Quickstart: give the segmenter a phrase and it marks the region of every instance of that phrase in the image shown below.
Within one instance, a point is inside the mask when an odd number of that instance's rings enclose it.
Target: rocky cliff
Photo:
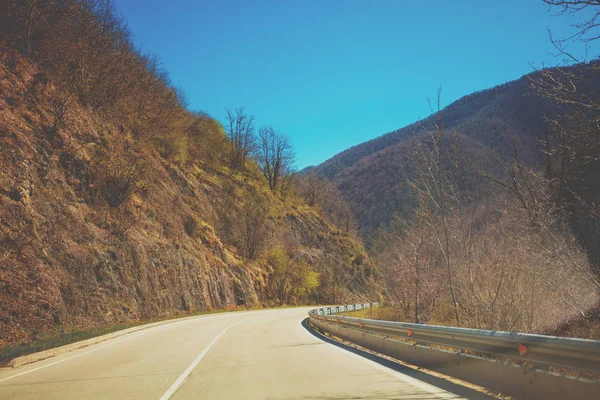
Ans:
[[[266,247],[278,245],[282,237],[291,238],[298,244],[299,251],[320,274],[324,285],[328,264],[322,260],[334,258],[349,278],[344,290],[346,296],[369,293],[373,267],[361,245],[321,218],[315,210],[300,203],[270,193],[255,170],[244,173],[230,171],[223,162],[206,163],[201,160],[173,161],[143,141],[116,118],[71,100],[58,129],[55,125],[60,108],[55,103],[61,88],[36,63],[4,46],[0,56],[0,217],[0,347],[9,343],[22,342],[66,328],[82,328],[222,308],[259,306],[269,304],[268,290],[271,268],[262,260],[244,260],[235,240],[221,240],[223,203],[229,201],[230,230],[241,224],[244,204],[251,197],[261,196],[267,200],[269,210],[266,225]],[[310,301],[325,301],[323,291],[317,290]],[[118,190],[112,198],[108,193],[116,184]],[[116,181],[122,175],[132,179]],[[126,202],[118,193],[127,193]]]

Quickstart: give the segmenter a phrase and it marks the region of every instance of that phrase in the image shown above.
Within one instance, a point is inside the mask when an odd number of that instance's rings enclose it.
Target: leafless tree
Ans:
[[[247,194],[245,203],[242,208],[242,220],[240,225],[242,245],[245,256],[250,259],[256,259],[262,251],[266,243],[267,231],[267,221],[269,214],[269,206],[268,199],[264,196],[252,194]]]
[[[213,164],[219,161],[226,161],[222,158],[227,154],[228,146],[226,135],[220,123],[206,113],[200,112],[194,112],[187,130],[187,134],[189,139],[189,151],[194,160],[208,162]]]
[[[0,32],[6,33],[10,35],[16,35],[16,41],[19,48],[30,54],[34,54],[38,50],[37,46],[47,32],[49,25],[62,18],[72,8],[73,0],[6,0],[0,6]]]
[[[553,9],[557,9],[559,15],[570,15],[572,16],[584,14],[581,12],[587,12],[586,17],[583,21],[577,22],[571,25],[574,30],[568,37],[558,38],[554,37],[551,31],[549,32],[551,41],[560,54],[566,56],[568,60],[579,62],[585,61],[589,49],[587,44],[600,38],[600,33],[597,31],[600,26],[600,1],[596,0],[541,0]],[[585,52],[586,54],[583,58],[577,57],[570,53],[566,47],[571,42],[580,42],[586,44]]]
[[[309,206],[313,207],[318,204],[323,197],[324,188],[325,184],[323,180],[319,178],[316,172],[312,171],[301,180],[301,192],[305,200]]]
[[[600,64],[596,61],[586,62],[590,47],[600,36],[600,2],[589,0],[543,0],[561,15],[582,16],[584,21],[573,24],[573,33],[563,38],[556,38],[550,33],[551,42],[557,50],[557,56],[566,59],[568,65],[550,69],[543,69],[531,78],[531,86],[534,93],[545,98],[559,106],[562,112],[547,119],[547,128],[541,142],[541,158],[547,183],[554,202],[554,207],[560,209],[564,219],[568,220],[574,233],[586,248],[591,261],[600,276],[600,248],[597,244],[600,237],[600,187],[597,183],[600,179],[600,103],[596,95],[597,87],[594,83],[600,75]],[[573,43],[585,44],[586,53],[583,57],[575,55],[567,46]]]
[[[288,174],[295,159],[295,155],[289,138],[284,134],[277,131],[272,126],[265,126],[260,128],[258,135],[257,158],[261,171],[267,180],[271,191],[276,191],[280,182]]]
[[[331,222],[345,232],[353,235],[357,233],[357,223],[355,215],[349,204],[343,199],[342,195],[335,185],[313,171],[308,174],[299,176],[297,182],[299,194],[309,206],[313,207]]]
[[[514,144],[515,163],[511,165],[506,165],[498,162],[505,171],[509,181],[505,182],[489,177],[494,181],[509,190],[517,200],[517,207],[512,209],[513,222],[520,232],[525,234],[541,255],[549,254],[552,259],[551,263],[557,265],[560,276],[577,277],[579,287],[586,287],[593,292],[600,293],[600,283],[587,262],[581,259],[581,249],[574,241],[572,235],[567,228],[563,206],[553,198],[552,187],[544,176],[532,169],[524,166],[520,159]],[[560,296],[562,301],[570,307],[574,312],[587,316],[592,312],[590,305],[578,297],[578,291],[567,285],[567,279],[560,282],[554,280],[556,273],[552,274],[532,268],[531,271],[542,284],[547,285]]]
[[[384,249],[377,257],[381,275],[387,291],[395,304],[399,306],[406,319],[417,323],[428,320],[441,293],[444,279],[440,269],[436,267],[433,257],[434,248],[429,241],[430,233],[425,226],[416,219],[409,223],[399,220],[379,236],[377,246]]]
[[[130,198],[144,188],[148,175],[147,164],[139,154],[139,149],[134,149],[129,146],[119,148],[112,146],[113,147],[95,157],[92,166],[95,178],[95,187],[98,197],[104,200],[104,201],[109,208],[118,208]]]
[[[452,162],[451,152],[457,148],[457,136],[450,132],[445,131],[442,125],[440,112],[441,86],[437,91],[435,107],[430,103],[431,111],[436,113],[436,120],[435,127],[421,140],[415,141],[413,156],[413,161],[416,167],[416,179],[406,179],[409,185],[415,194],[419,204],[417,217],[423,221],[431,232],[433,242],[437,245],[442,255],[456,324],[461,325],[458,296],[455,283],[455,269],[453,240],[449,220],[453,210],[457,208],[460,202],[458,188],[455,180],[456,170]]]
[[[350,207],[347,202],[342,199],[341,197],[337,197],[335,201],[334,207],[334,211],[332,216],[334,224],[347,233],[354,231],[357,225],[356,218]]]
[[[302,197],[299,191],[299,174],[295,170],[293,166],[290,166],[282,175],[279,191],[283,200],[291,199],[297,201]]]
[[[68,14],[64,15],[60,22],[51,24],[41,45],[42,52],[62,78],[83,104],[98,109],[105,109],[115,105],[118,100],[127,91],[130,81],[127,77],[129,62],[132,54],[129,33],[120,15],[115,12],[113,3],[109,0],[87,0],[72,3]]]
[[[47,132],[49,139],[52,141],[65,122],[65,118],[72,102],[72,93],[68,91],[64,92],[54,90],[48,97],[49,109],[52,117],[50,125]]]
[[[237,170],[244,170],[246,162],[249,156],[255,148],[254,128],[254,116],[248,115],[243,106],[234,110],[226,109],[227,116],[226,129],[231,144],[230,157],[230,161],[231,167]]]

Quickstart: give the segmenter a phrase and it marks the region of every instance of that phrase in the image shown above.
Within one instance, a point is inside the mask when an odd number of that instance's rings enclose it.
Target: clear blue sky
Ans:
[[[428,1],[380,0],[280,0],[210,1],[188,0],[116,0],[116,5],[128,22],[135,42],[143,51],[158,54],[175,85],[181,87],[189,98],[189,109],[203,110],[223,122],[225,108],[243,106],[256,117],[258,124],[269,124],[291,136],[296,149],[298,168],[320,163],[344,149],[406,125],[428,115],[426,96],[434,94],[438,83],[443,87],[442,103],[446,105],[464,95],[518,78],[532,70],[530,63],[558,62],[547,53],[552,50],[548,41],[547,28],[564,35],[572,19],[554,16],[540,0],[432,0]]]

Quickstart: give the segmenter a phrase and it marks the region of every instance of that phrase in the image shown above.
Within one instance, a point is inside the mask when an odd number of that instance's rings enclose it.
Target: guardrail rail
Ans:
[[[377,307],[379,303],[362,303],[350,305],[325,307],[309,310],[309,322],[322,331],[369,349],[406,362],[464,380],[518,398],[561,399],[565,397],[587,399],[600,399],[600,383],[594,380],[565,375],[551,371],[557,368],[586,373],[600,377],[600,341],[530,334],[429,325],[358,318],[337,315],[338,313]]]

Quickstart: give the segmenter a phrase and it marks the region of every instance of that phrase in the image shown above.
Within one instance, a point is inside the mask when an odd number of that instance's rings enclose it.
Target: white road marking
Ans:
[[[142,329],[141,332],[137,333],[133,332],[129,334],[125,334],[125,338],[111,342],[102,346],[94,348],[88,351],[81,353],[34,368],[0,379],[0,383],[2,383],[17,377],[21,376],[46,368],[86,355],[111,346],[137,337],[147,333],[166,328],[171,327],[176,324],[181,324],[189,322],[194,322],[217,319],[221,319],[229,316],[233,313],[223,313],[225,314],[217,315],[201,316],[197,318],[193,318],[181,320],[173,320],[172,322],[162,325]],[[45,360],[41,360],[38,362],[42,362]]]
[[[347,355],[356,359],[364,362],[379,370],[408,384],[428,392],[441,399],[462,399],[462,397],[446,391],[435,386],[431,385],[409,376],[384,366],[378,363],[334,345],[331,345],[331,347],[343,352]],[[313,335],[305,329],[303,329],[308,335],[314,339]],[[313,329],[316,334],[323,336],[321,333]]]
[[[239,324],[244,321],[240,321],[229,326],[219,333],[204,349],[193,361],[187,368],[178,378],[172,385],[163,395],[159,400],[166,400],[170,399],[173,395],[179,388],[184,382],[194,369],[205,356],[211,348],[228,330],[234,326]]]
[[[128,335],[124,338],[104,345],[76,355],[59,360],[28,370],[16,374],[2,379],[0,379],[0,384],[11,379],[31,373],[36,371],[56,365],[66,361],[68,361],[97,351],[134,338],[138,337],[151,331],[151,329],[147,329],[137,334]]]

